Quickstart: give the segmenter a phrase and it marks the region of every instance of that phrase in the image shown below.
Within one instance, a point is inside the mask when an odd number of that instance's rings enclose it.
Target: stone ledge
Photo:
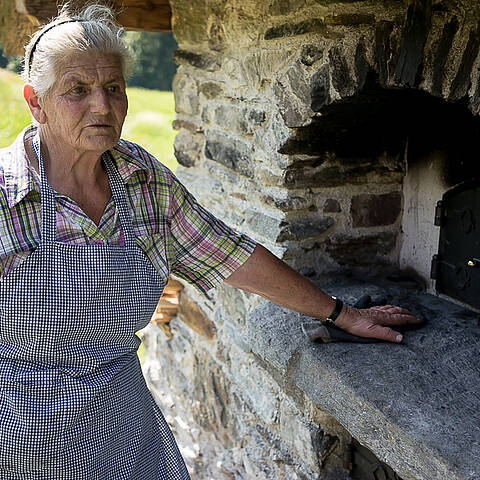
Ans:
[[[478,316],[459,306],[434,296],[405,290],[391,283],[381,288],[375,284],[349,280],[322,284],[325,290],[351,303],[365,293],[375,296],[387,296],[389,302],[402,305],[427,318],[429,322],[421,329],[404,333],[404,344],[310,344],[304,338],[300,326],[307,318],[264,301],[247,316],[249,336],[247,340],[253,351],[272,372],[303,391],[317,406],[333,416],[361,443],[374,452],[377,457],[388,464],[405,480],[476,480],[480,478],[480,411],[479,407],[480,371],[478,360],[480,352]]]

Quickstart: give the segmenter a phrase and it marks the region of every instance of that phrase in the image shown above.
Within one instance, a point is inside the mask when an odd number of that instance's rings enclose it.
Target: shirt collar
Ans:
[[[36,134],[37,126],[29,125],[18,135],[13,143],[5,149],[6,161],[4,167],[5,182],[8,205],[11,208],[17,204],[32,191],[40,192],[40,179],[38,174],[30,164],[24,145],[24,141],[33,137]],[[127,147],[127,142],[120,140],[118,144],[109,151],[116,165],[121,178],[124,184],[128,182],[134,173],[141,170],[145,171],[147,183],[151,181],[151,173],[150,169],[143,159],[138,155],[132,155],[132,151]]]
[[[18,203],[32,191],[40,192],[40,180],[38,174],[30,164],[24,146],[24,140],[35,135],[36,131],[36,127],[30,125],[20,132],[13,143],[4,151],[5,158],[4,169],[5,183],[7,199],[10,209]]]
[[[151,169],[146,162],[138,152],[132,150],[131,143],[121,139],[120,140],[117,145],[109,151],[114,159],[116,166],[124,184],[126,184],[135,172],[140,171],[140,170],[145,172],[147,184],[151,182],[152,174]]]

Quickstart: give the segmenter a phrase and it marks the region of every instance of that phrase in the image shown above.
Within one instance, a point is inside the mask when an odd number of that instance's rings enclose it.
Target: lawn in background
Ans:
[[[151,153],[160,161],[174,171],[177,163],[173,153],[173,142],[175,134],[171,126],[175,117],[173,92],[163,92],[132,87],[126,89],[129,100],[129,108],[121,137],[139,144]],[[11,144],[20,131],[31,122],[30,114],[24,100],[22,90],[23,82],[19,76],[4,69],[0,69],[0,148]]]
[[[133,87],[127,88],[127,92],[129,104],[128,112],[123,129],[122,138],[135,142],[150,152],[161,162],[175,172],[177,164],[174,154],[173,143],[176,134],[172,127],[172,123],[175,118],[174,96],[172,92],[164,92]]]
[[[10,145],[21,130],[30,123],[31,116],[23,96],[22,88],[23,83],[20,77],[16,74],[0,68],[0,148]]]

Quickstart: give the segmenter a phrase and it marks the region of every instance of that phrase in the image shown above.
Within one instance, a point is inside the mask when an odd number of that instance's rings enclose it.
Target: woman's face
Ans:
[[[40,114],[38,120],[42,125],[42,132],[49,145],[51,141],[58,148],[64,151],[74,151],[81,154],[88,152],[102,153],[118,143],[128,106],[123,75],[120,60],[116,56],[86,53],[81,53],[70,58],[58,75],[55,83],[47,95],[38,101],[40,106]]]

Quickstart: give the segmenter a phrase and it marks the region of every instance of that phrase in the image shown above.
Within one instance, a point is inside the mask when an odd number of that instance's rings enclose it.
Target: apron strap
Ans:
[[[42,214],[41,237],[41,243],[52,242],[56,241],[56,213],[55,192],[50,186],[46,177],[38,130],[32,142],[35,155],[38,159],[41,181],[41,202]],[[125,186],[117,169],[114,164],[110,153],[105,152],[102,157],[108,175],[113,198],[119,215],[120,222],[124,235],[126,247],[130,249],[136,247],[135,235],[134,235],[132,219],[129,211]]]
[[[114,163],[111,153],[107,151],[102,155],[102,159],[106,168],[110,183],[110,187],[112,191],[112,195],[117,209],[125,239],[125,246],[130,249],[136,247],[136,242],[133,227],[133,222],[131,212],[128,203],[125,185]]]
[[[41,244],[49,242],[54,242],[56,238],[56,212],[55,193],[49,184],[45,174],[43,158],[41,152],[40,139],[38,130],[32,142],[33,149],[39,164],[41,183]]]

